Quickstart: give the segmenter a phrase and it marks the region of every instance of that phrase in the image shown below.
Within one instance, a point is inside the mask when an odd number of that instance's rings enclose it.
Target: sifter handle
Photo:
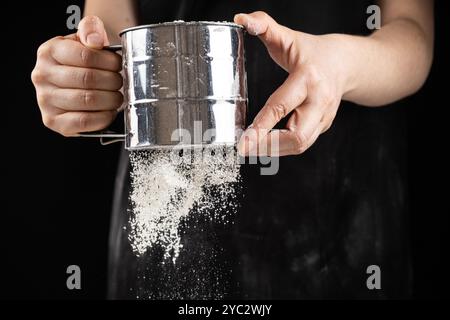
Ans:
[[[125,134],[118,133],[106,130],[102,131],[98,131],[90,132],[79,133],[77,137],[98,138],[100,138],[100,142],[102,145],[106,145],[111,144],[116,142],[125,141]],[[106,46],[102,49],[112,52],[116,52],[122,50],[122,45],[118,44],[120,45],[114,45]]]

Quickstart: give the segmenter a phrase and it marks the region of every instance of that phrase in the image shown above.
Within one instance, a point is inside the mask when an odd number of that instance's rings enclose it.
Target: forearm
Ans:
[[[431,23],[419,23],[414,20],[402,17],[388,22],[379,30],[368,37],[361,37],[342,35],[334,35],[341,43],[343,59],[343,72],[347,73],[346,84],[343,99],[367,106],[378,106],[388,104],[416,92],[425,82],[431,66],[433,54],[433,24],[431,15]]]
[[[119,32],[124,29],[130,27],[137,25],[137,13],[135,1],[131,0],[86,0],[85,5],[84,15],[94,15],[99,17],[103,21],[111,44],[115,44],[120,43]]]

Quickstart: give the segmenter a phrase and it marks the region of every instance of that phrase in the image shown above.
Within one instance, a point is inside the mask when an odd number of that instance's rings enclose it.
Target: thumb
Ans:
[[[296,53],[292,51],[297,49],[293,45],[296,31],[293,30],[279,24],[271,17],[266,13],[261,11],[257,11],[249,14],[244,14],[242,13],[235,15],[234,19],[235,23],[243,25],[250,34],[257,36],[265,45],[273,59],[283,68],[289,71],[289,63],[296,54]]]
[[[107,34],[103,23],[101,19],[96,16],[85,16],[80,22],[78,28],[77,36],[80,42],[87,47],[95,49],[102,49],[104,46],[109,45]]]

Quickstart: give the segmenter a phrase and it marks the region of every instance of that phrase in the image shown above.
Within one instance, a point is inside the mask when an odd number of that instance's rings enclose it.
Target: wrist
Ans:
[[[337,68],[339,73],[338,77],[341,82],[341,87],[342,99],[345,100],[351,99],[352,94],[358,89],[358,82],[360,71],[363,67],[361,63],[362,52],[361,51],[361,47],[359,43],[361,41],[362,37],[340,34],[332,35],[336,44],[336,56],[338,57],[339,63],[337,63]]]
[[[370,40],[366,37],[341,34],[330,34],[323,36],[330,42],[329,47],[332,51],[334,57],[332,58],[333,64],[331,67],[335,70],[335,77],[343,100],[353,101],[358,94],[359,86],[363,77],[365,76],[364,70],[367,66],[365,65],[370,62],[364,60],[364,57],[367,45],[365,43]]]

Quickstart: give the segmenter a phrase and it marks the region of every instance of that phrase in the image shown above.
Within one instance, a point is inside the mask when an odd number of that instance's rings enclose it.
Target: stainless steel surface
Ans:
[[[164,24],[136,27],[122,32],[124,79],[124,91],[126,104],[125,115],[126,149],[177,147],[214,144],[233,144],[237,142],[245,125],[247,101],[246,75],[244,62],[244,33],[242,27],[228,23],[188,22],[173,22]]]
[[[247,90],[244,51],[244,32],[242,26],[226,22],[177,22],[132,27],[121,32],[122,45],[105,47],[106,50],[117,51],[122,49],[123,57],[125,106],[124,112],[125,122],[125,134],[102,132],[81,133],[79,137],[100,137],[102,145],[125,140],[125,147],[130,150],[213,145],[232,145],[236,143],[245,127],[247,107]]]

